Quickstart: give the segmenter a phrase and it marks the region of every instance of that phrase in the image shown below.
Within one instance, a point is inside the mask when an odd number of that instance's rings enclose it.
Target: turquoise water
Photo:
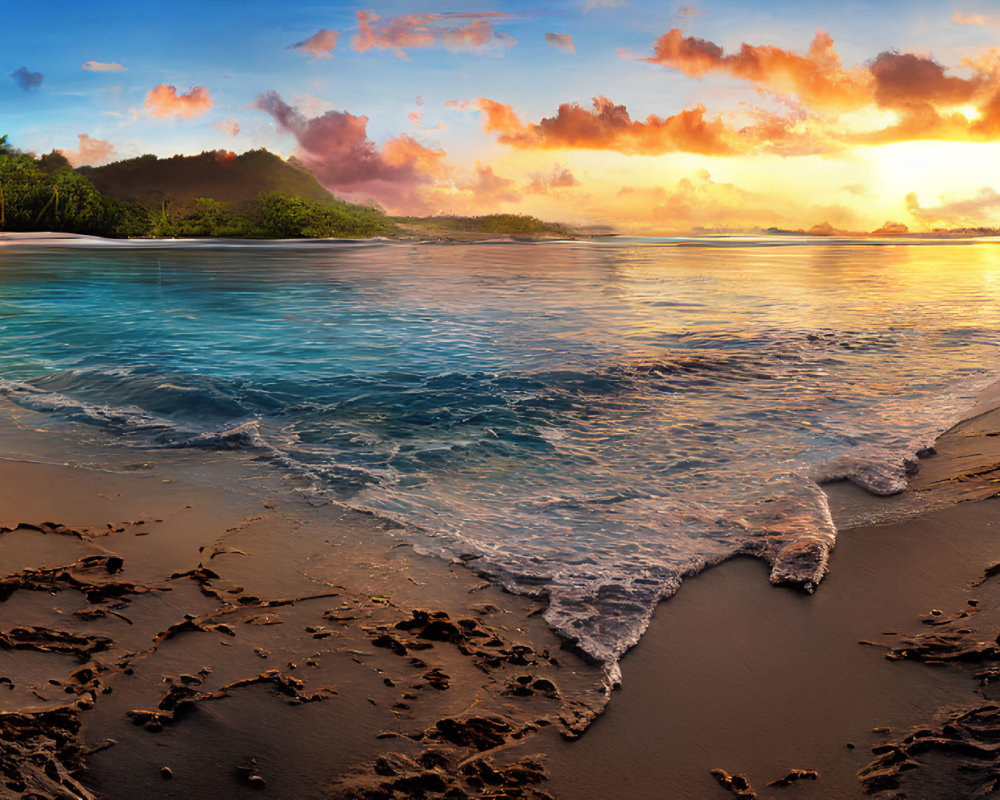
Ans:
[[[314,490],[417,526],[419,543],[429,551],[462,556],[516,590],[549,595],[549,622],[609,664],[640,635],[657,600],[675,591],[681,579],[759,536],[745,512],[763,499],[781,500],[789,529],[825,536],[830,523],[814,481],[851,473],[852,463],[879,464],[890,478],[902,478],[903,460],[963,414],[978,391],[996,378],[1000,319],[1000,251],[994,244],[872,246],[855,243],[627,241],[443,244],[354,243],[247,245],[0,247],[0,391],[24,406],[49,412],[51,419],[102,427],[127,447],[247,447],[282,469],[306,476]]]

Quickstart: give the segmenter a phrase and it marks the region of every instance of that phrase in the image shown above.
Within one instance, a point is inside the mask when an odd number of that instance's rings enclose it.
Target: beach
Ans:
[[[1000,403],[985,364],[994,350],[990,247],[822,248],[707,242],[694,249],[661,242],[442,245],[186,243],[168,247],[54,247],[45,239],[9,248],[0,406],[0,699],[3,788],[12,797],[134,798],[268,795],[281,798],[488,797],[972,797],[992,780],[990,684],[996,659],[995,578],[974,586],[1000,559],[994,526],[1000,445]],[[713,304],[720,291],[744,316],[721,332]],[[969,277],[960,292],[934,268],[942,258]],[[930,318],[908,297],[935,296],[947,313]],[[547,257],[545,276],[526,276],[521,263]],[[862,304],[851,281],[868,281]]]
[[[266,795],[277,797],[726,797],[712,770],[745,776],[759,797],[862,797],[865,791],[856,774],[913,729],[930,727],[941,710],[983,704],[980,674],[997,652],[937,666],[885,657],[903,636],[933,630],[920,622],[976,611],[957,623],[976,640],[996,637],[985,612],[996,608],[997,588],[990,582],[971,588],[1000,557],[993,473],[1000,459],[998,411],[976,417],[943,436],[909,491],[896,498],[875,498],[843,484],[831,488],[836,513],[845,520],[882,515],[888,502],[902,521],[840,530],[828,577],[813,595],[769,585],[764,562],[738,557],[691,580],[659,609],[642,642],[623,660],[623,683],[604,710],[603,673],[564,648],[540,618],[541,602],[504,593],[467,567],[417,555],[389,522],[340,508],[274,501],[273,478],[238,453],[218,453],[207,470],[203,453],[88,469],[20,459],[0,461],[1,546],[4,566],[2,701],[5,796],[102,798]],[[943,749],[877,797],[965,797],[960,756]],[[22,411],[19,428],[7,434],[15,449],[51,451],[53,434],[34,431]],[[808,774],[787,787],[765,786],[797,770]]]
[[[88,469],[24,460],[0,461],[4,603],[0,657],[5,795],[13,797],[241,796],[266,786],[275,797],[376,796],[382,783],[445,789],[482,781],[479,764],[498,785],[525,786],[526,798],[541,776],[539,767],[516,763],[534,754],[532,748],[510,748],[549,724],[575,737],[604,705],[602,672],[566,652],[540,619],[538,602],[507,595],[465,567],[418,555],[381,520],[342,509],[268,500],[267,476],[247,475],[238,455],[207,471],[232,483],[260,480],[253,490],[228,491],[205,479],[204,453],[173,460]],[[38,433],[10,430],[23,447]]]

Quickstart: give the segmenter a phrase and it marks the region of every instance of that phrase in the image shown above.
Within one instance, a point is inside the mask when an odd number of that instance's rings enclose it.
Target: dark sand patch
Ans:
[[[604,705],[602,673],[563,649],[541,618],[537,601],[507,595],[466,568],[419,556],[380,519],[328,505],[314,507],[295,496],[250,486],[239,456],[204,471],[202,454],[180,453],[135,472],[99,471],[28,462],[0,461],[0,547],[4,566],[0,586],[0,726],[2,796],[106,798],[242,796],[323,797],[416,796],[415,791],[479,793],[492,786],[510,797],[539,797],[544,771],[537,732],[550,728],[575,737]]]

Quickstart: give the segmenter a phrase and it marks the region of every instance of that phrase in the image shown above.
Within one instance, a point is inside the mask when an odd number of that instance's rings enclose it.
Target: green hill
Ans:
[[[298,197],[313,203],[329,203],[335,198],[320,185],[313,175],[295,161],[286,161],[264,149],[258,149],[237,155],[223,151],[204,152],[195,156],[176,156],[160,159],[153,155],[146,155],[99,167],[82,167],[78,171],[90,179],[102,194],[159,211],[165,207],[175,213],[183,213],[193,210],[197,198],[211,198],[234,210],[243,210],[252,206],[261,193],[276,193],[286,197]]]

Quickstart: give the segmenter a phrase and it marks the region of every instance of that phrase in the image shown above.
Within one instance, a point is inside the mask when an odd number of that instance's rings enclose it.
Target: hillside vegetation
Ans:
[[[566,236],[567,230],[529,216],[500,214],[477,217],[387,217],[379,206],[348,203],[334,197],[301,165],[260,149],[238,155],[224,151],[160,159],[151,154],[100,167],[73,168],[62,154],[55,152],[37,158],[13,148],[0,136],[0,231],[55,231],[119,238],[229,237],[238,238],[367,238],[377,236],[454,240],[480,238],[491,235]]]
[[[238,155],[227,151],[212,151],[193,156],[176,156],[161,159],[153,155],[146,155],[98,167],[81,167],[78,171],[90,179],[101,193],[157,210],[165,202],[180,214],[189,211],[198,198],[212,198],[230,209],[241,210],[252,205],[260,193],[274,193],[320,204],[333,201],[334,197],[320,185],[313,175],[294,160],[286,161],[263,148]]]
[[[456,240],[481,238],[485,235],[505,235],[531,237],[548,237],[569,238],[574,235],[567,227],[554,223],[548,223],[531,216],[514,214],[492,214],[490,215],[466,217],[457,216],[407,217],[391,217],[392,221],[404,235],[422,238]]]

